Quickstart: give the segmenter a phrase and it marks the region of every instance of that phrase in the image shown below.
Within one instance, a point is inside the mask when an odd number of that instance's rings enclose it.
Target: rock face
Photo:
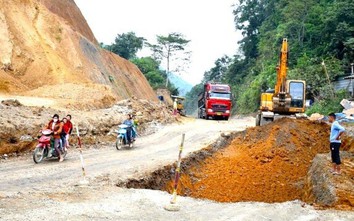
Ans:
[[[34,96],[59,97],[58,88],[65,87],[69,89],[59,93],[68,93],[73,84],[81,88],[80,95],[81,99],[100,99],[105,96],[112,97],[112,101],[125,99],[134,96],[140,99],[157,100],[154,92],[143,75],[136,66],[124,59],[114,54],[100,48],[97,41],[83,16],[73,0],[0,0],[0,93],[17,94]]]

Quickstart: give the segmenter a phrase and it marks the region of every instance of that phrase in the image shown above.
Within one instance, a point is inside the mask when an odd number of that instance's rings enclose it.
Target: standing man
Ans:
[[[340,166],[341,162],[340,158],[340,154],[339,150],[341,145],[341,141],[340,139],[345,130],[345,128],[340,125],[336,120],[336,116],[334,113],[330,113],[332,114],[329,114],[329,122],[333,124],[331,125],[330,142],[330,148],[332,161],[333,165],[333,169],[331,172],[338,175],[341,173]]]

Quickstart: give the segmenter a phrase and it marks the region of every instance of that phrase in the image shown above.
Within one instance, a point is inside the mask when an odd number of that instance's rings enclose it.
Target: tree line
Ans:
[[[101,43],[101,47],[114,53],[130,61],[136,65],[145,76],[153,89],[162,88],[166,88],[170,90],[171,94],[178,95],[178,89],[171,82],[170,84],[168,77],[171,72],[179,73],[178,72],[189,63],[189,56],[190,52],[186,49],[190,40],[188,40],[180,33],[173,32],[168,34],[167,36],[159,35],[156,36],[156,44],[149,43],[144,37],[140,37],[135,34],[135,32],[126,32],[128,33],[118,34],[113,43],[108,45]],[[149,48],[152,52],[151,56],[143,57],[137,57],[137,53],[144,47]],[[165,69],[160,68],[162,63],[165,64]]]
[[[354,62],[354,1],[348,0],[239,0],[233,10],[236,31],[242,31],[243,39],[238,42],[240,49],[231,57],[224,56],[215,61],[215,66],[205,73],[202,83],[195,86],[187,96],[188,102],[186,106],[187,110],[191,111],[196,108],[195,99],[202,89],[201,85],[208,81],[219,81],[231,84],[233,93],[235,97],[235,110],[239,113],[247,113],[254,112],[259,108],[260,94],[269,88],[273,88],[276,80],[276,69],[282,38],[288,38],[290,48],[288,78],[307,81],[307,99],[312,99],[316,103],[307,113],[315,112],[340,111],[339,100],[348,95],[344,92],[333,93],[332,85],[328,83],[327,74],[330,82],[350,72],[350,64]]]

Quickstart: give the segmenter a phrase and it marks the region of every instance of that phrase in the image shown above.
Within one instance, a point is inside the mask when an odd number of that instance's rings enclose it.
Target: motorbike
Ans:
[[[41,131],[41,135],[38,140],[39,143],[37,145],[33,152],[33,159],[36,164],[40,163],[43,159],[48,158],[46,159],[55,158],[59,158],[58,154],[55,149],[54,146],[54,140],[52,137],[52,131],[48,129]],[[62,143],[60,141],[60,146],[59,148],[64,159],[67,153],[67,152],[63,147]]]
[[[128,145],[129,148],[133,148],[133,144],[137,135],[136,129],[135,126],[130,126],[123,124],[122,124],[118,126],[118,130],[116,130],[117,136],[116,144],[116,148],[117,150],[121,150],[123,146]],[[128,140],[127,129],[131,128],[131,136],[130,143]]]

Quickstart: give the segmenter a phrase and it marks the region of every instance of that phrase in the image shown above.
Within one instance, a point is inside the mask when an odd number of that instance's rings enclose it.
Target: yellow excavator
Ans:
[[[277,67],[277,79],[276,84],[274,90],[268,90],[264,93],[261,94],[261,103],[259,111],[256,118],[256,125],[261,126],[265,124],[273,121],[278,118],[294,115],[298,118],[299,117],[304,117],[306,99],[305,101],[306,86],[306,82],[301,80],[287,80],[288,58],[288,42],[286,38],[283,38],[282,44],[279,63]]]

